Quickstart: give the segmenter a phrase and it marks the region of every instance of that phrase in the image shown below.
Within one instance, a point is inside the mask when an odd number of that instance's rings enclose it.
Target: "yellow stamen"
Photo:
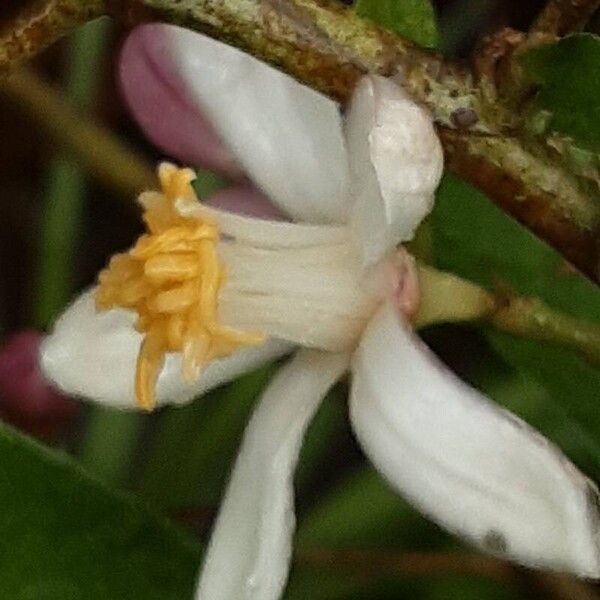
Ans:
[[[218,293],[225,279],[224,267],[218,256],[216,247],[219,239],[218,227],[214,224],[183,216],[177,211],[176,202],[198,202],[191,184],[195,174],[189,169],[181,169],[164,162],[158,169],[162,192],[146,192],[140,196],[140,202],[144,208],[143,218],[149,232],[141,236],[129,252],[114,256],[106,269],[100,273],[96,302],[98,310],[106,310],[117,307],[135,310],[138,315],[136,330],[145,335],[138,356],[135,380],[135,389],[138,406],[151,411],[155,404],[155,387],[167,352],[182,352],[182,375],[187,382],[195,381],[209,361],[229,355],[240,347],[264,343],[264,336],[235,330],[218,322]]]

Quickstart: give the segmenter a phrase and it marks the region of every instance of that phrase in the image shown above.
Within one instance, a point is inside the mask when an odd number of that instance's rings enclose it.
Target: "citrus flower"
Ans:
[[[100,275],[98,287],[83,294],[66,310],[43,345],[42,362],[46,374],[61,389],[115,406],[149,408],[155,404],[182,403],[262,363],[295,351],[264,392],[248,425],[214,529],[199,580],[197,598],[270,600],[280,597],[287,579],[294,527],[293,475],[304,433],[325,394],[348,370],[351,378],[350,421],[363,450],[390,485],[433,520],[485,550],[504,555],[526,565],[574,572],[583,576],[599,576],[598,491],[551,442],[452,374],[415,335],[412,324],[420,304],[436,301],[426,297],[428,279],[435,273],[418,267],[399,243],[409,240],[430,209],[442,169],[442,152],[428,112],[414,103],[396,81],[368,75],[357,86],[343,120],[336,104],[238,51],[188,31],[170,27],[151,26],[135,33],[129,51],[137,49],[150,70],[158,68],[167,51],[174,71],[153,80],[155,85],[184,88],[186,117],[204,113],[231,153],[220,158],[227,169],[241,168],[292,222],[245,216],[199,202],[190,184],[194,172],[165,163],[159,169],[161,190],[140,195],[147,231],[126,254],[117,255]],[[193,151],[187,133],[205,126],[181,121],[187,151]],[[156,116],[158,130],[170,128]]]

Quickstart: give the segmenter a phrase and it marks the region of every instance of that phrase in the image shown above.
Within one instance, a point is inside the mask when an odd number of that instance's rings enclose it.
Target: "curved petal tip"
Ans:
[[[393,486],[418,508],[442,526],[465,537],[487,551],[505,556],[528,566],[571,572],[582,577],[600,577],[600,525],[597,487],[569,462],[559,449],[516,416],[499,407],[451,373],[401,321],[390,307],[385,307],[369,326],[355,356],[351,408],[351,417],[356,434],[369,457]]]
[[[242,444],[212,536],[199,582],[196,600],[232,600],[236,599],[276,600],[280,597],[287,578],[292,548],[292,537],[295,525],[293,487],[293,477],[305,431],[325,394],[347,368],[348,356],[301,349],[291,361],[278,372],[261,398],[246,430]]]
[[[170,51],[178,73],[195,105],[208,115],[216,130],[243,167],[246,174],[279,208],[295,220],[318,223],[325,222],[347,222],[349,206],[347,202],[347,161],[338,106],[329,99],[251,56],[227,45],[186,29],[170,26],[168,30]]]
[[[184,83],[179,77],[171,58],[167,32],[168,26],[157,24],[138,26],[130,33],[123,46],[119,61],[119,81],[124,98],[141,128],[155,145],[170,156],[184,163],[215,170],[232,175],[239,175],[239,169],[230,153],[223,144],[204,115],[190,100]]]
[[[40,360],[43,373],[54,385],[68,394],[85,398],[117,408],[132,409],[137,408],[134,389],[134,382],[137,358],[142,337],[134,328],[136,317],[132,311],[117,309],[101,312],[96,312],[94,298],[95,289],[91,289],[78,297],[66,310],[56,322],[52,331],[41,344]],[[185,403],[210,390],[288,353],[293,349],[293,345],[279,340],[272,339],[259,346],[242,349],[225,358],[211,362],[196,382],[188,385],[181,376],[181,354],[168,354],[157,384],[156,393],[158,405]]]
[[[365,263],[374,263],[398,243],[411,239],[417,227],[433,207],[434,193],[443,171],[443,154],[441,145],[433,127],[432,117],[424,108],[415,103],[401,87],[389,79],[371,74],[360,81],[354,93],[345,121],[345,130],[355,202],[351,222],[362,245]]]
[[[142,337],[134,328],[135,315],[125,310],[113,310],[102,313],[96,313],[93,295],[94,290],[90,290],[78,297],[56,322],[50,334],[43,340],[40,350],[40,362],[43,373],[56,387],[71,395],[89,398],[108,405],[134,408],[134,378],[137,356]]]

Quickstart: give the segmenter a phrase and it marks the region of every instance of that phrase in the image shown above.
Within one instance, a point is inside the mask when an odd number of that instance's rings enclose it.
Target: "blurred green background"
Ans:
[[[0,408],[3,418],[73,456],[48,455],[45,449],[5,428],[0,436],[0,475],[7,484],[0,493],[0,597],[14,599],[191,598],[195,571],[248,415],[277,365],[249,375],[181,409],[162,409],[150,415],[117,412],[84,404],[68,418],[35,414],[17,415],[14,407]],[[324,403],[310,429],[297,475],[298,553],[285,599],[350,599],[481,600],[543,598],[597,598],[595,589],[558,576],[546,576],[482,559],[408,507],[366,463],[346,423],[346,385],[338,385]],[[126,248],[141,230],[134,201],[103,184],[101,177],[85,168],[51,135],[41,116],[33,117],[13,91],[0,87],[0,224],[0,340],[26,328],[45,329],[77,291],[90,284],[113,252]],[[477,327],[439,326],[422,332],[426,341],[454,370],[551,437],[592,477],[600,480],[600,412],[597,407],[600,373],[570,352]],[[535,294],[553,306],[586,318],[600,319],[600,299],[597,288],[565,266],[560,257],[504,215],[476,190],[447,174],[419,251],[438,266],[490,287],[503,283],[523,294]],[[80,112],[129,144],[141,160],[153,165],[161,156],[143,137],[126,112],[115,83],[116,58],[125,33],[106,20],[89,25],[42,55],[32,67]],[[441,0],[435,4],[435,22],[401,23],[406,34],[453,56],[466,56],[480,36],[507,26],[525,29],[542,4],[515,0]],[[211,174],[199,173],[199,189],[213,184]],[[0,6],[0,19],[9,17],[17,2]],[[38,421],[55,417],[50,433]],[[420,15],[425,2],[409,2]]]

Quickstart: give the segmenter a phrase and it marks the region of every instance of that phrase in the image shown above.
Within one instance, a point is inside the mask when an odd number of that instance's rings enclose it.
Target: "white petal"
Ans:
[[[197,600],[275,600],[279,598],[287,579],[291,550],[292,537],[295,526],[293,488],[293,476],[305,430],[327,391],[348,367],[348,356],[339,354],[330,354],[302,349],[276,376],[264,394],[248,426],[215,527],[200,579]]]
[[[385,307],[368,327],[355,358],[351,408],[351,416],[356,433],[366,452],[380,471],[408,500],[438,523],[490,551],[499,552],[526,565],[569,571],[582,576],[600,577],[598,493],[594,484],[582,475],[555,446],[514,415],[501,408],[454,376],[395,315],[389,307]]]
[[[243,52],[188,30],[169,26],[168,31],[171,42],[172,57],[188,90],[188,94],[208,116],[215,129],[255,183],[283,210],[296,220],[311,222],[345,222],[348,216],[347,179],[347,159],[343,141],[341,121],[337,104]]]
[[[93,289],[81,295],[63,314],[56,323],[52,332],[43,341],[41,351],[41,366],[47,378],[65,392],[119,408],[135,408],[134,379],[137,358],[142,336],[134,330],[135,314],[131,311],[117,309],[99,313],[94,309]],[[243,349],[224,359],[212,362],[205,370],[199,380],[193,384],[186,384],[181,377],[181,360],[178,354],[168,355],[157,385],[157,404],[184,403],[259,366],[290,352],[294,346],[277,340],[271,340],[262,346]]]
[[[199,203],[180,203],[178,207],[180,214],[217,223],[222,234],[234,238],[240,242],[266,248],[280,248],[305,247],[341,244],[350,240],[350,232],[348,227],[333,225],[312,225],[304,223],[295,223],[257,218],[241,215],[218,209]]]
[[[443,170],[443,153],[429,113],[413,101],[401,87],[389,79],[373,75],[364,77],[355,90],[345,123],[345,131],[350,167],[351,188],[356,199],[352,212],[351,221],[363,250],[364,261],[368,264],[375,263],[394,246],[413,237],[415,229],[430,211],[433,205],[434,194]]]

